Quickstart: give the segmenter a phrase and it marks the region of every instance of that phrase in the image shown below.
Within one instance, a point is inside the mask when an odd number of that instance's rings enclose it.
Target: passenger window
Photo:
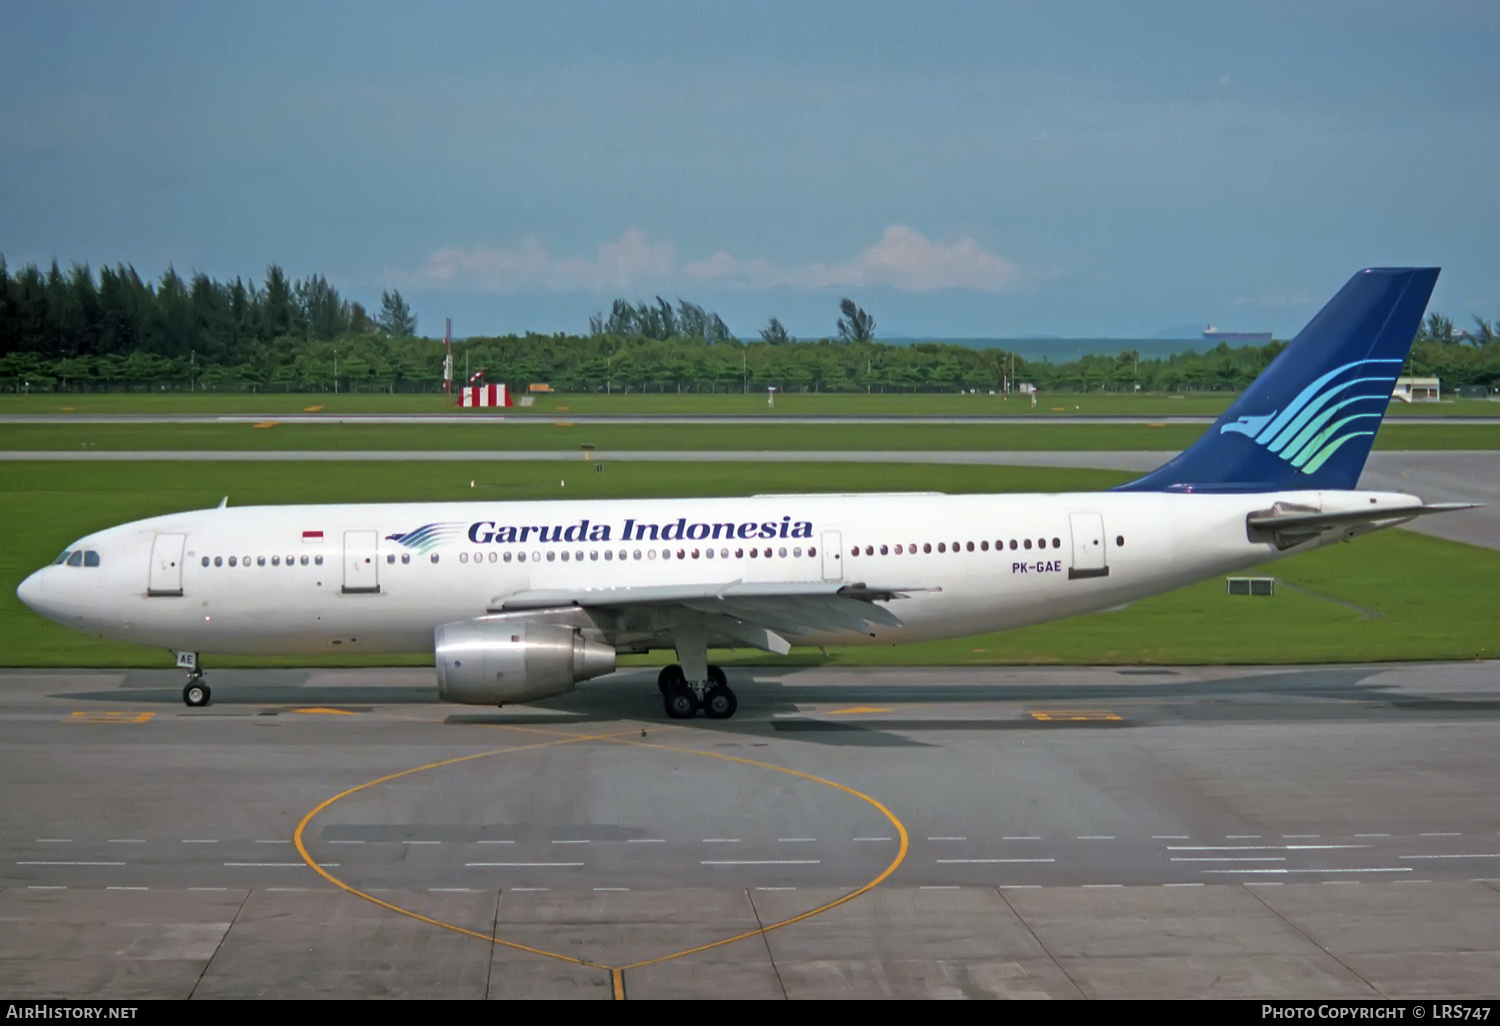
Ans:
[[[685,550],[678,549],[676,553],[676,558],[681,559],[686,559],[686,554]]]
[[[1024,540],[1024,548],[1029,551],[1032,547],[1032,542],[1029,538]]]
[[[726,548],[720,550],[720,557],[725,559],[729,558],[729,550]]]
[[[256,559],[256,565],[263,568],[266,564],[265,556],[257,556]]]
[[[778,556],[781,558],[785,558],[787,555],[787,549],[783,547],[778,549]]]
[[[800,547],[793,547],[793,556],[799,558],[801,557],[802,551]]]
[[[388,553],[386,559],[388,565],[392,565],[396,562],[396,557],[394,553]],[[277,558],[273,556],[273,567],[278,562]]]
[[[894,546],[894,553],[898,555],[903,554],[903,547],[900,543]]]
[[[251,565],[251,557],[247,555],[242,560],[242,565],[247,568]]]
[[[715,557],[715,553],[713,549],[709,548],[704,550],[704,554],[705,558],[709,559],[713,559]]]
[[[599,558],[599,552],[596,550],[591,550],[589,554],[590,561],[597,561]]]
[[[749,558],[758,558],[758,549],[752,547],[749,551]]]
[[[228,567],[235,567],[237,563],[236,557],[232,556],[228,558]]]
[[[1116,541],[1117,547],[1123,547],[1124,543],[1124,539],[1122,535],[1116,537]]]
[[[768,547],[763,550],[763,556],[766,558],[771,558],[772,554],[772,549]]]
[[[860,555],[860,546],[854,546],[850,551],[851,557],[856,557]]]
[[[526,554],[523,552],[517,552],[516,557],[517,561],[524,563],[526,560]],[[434,563],[436,560],[434,558]]]
[[[1009,548],[1012,550],[1016,550],[1018,546],[1017,542],[1014,538],[1009,541]]]
[[[496,563],[498,560],[498,554],[494,551],[490,551],[487,558],[490,563]]]
[[[85,550],[84,563],[85,567],[98,567],[100,564],[100,557],[97,551],[91,550]]]
[[[300,565],[305,566],[309,565],[309,557],[306,555],[302,555],[300,558]],[[436,560],[434,557],[434,563]]]
[[[201,561],[201,565],[204,567],[210,566],[210,557],[204,556]]]
[[[281,560],[278,554],[271,557],[271,565],[274,567],[279,567]]]
[[[966,543],[966,551],[971,552],[975,551],[975,547],[974,542],[970,541]]]
[[[561,553],[561,559],[565,562],[570,561],[570,555],[566,550]],[[551,561],[551,554],[549,551],[549,561]]]
[[[642,558],[641,554],[641,550],[634,550],[633,555],[634,560],[639,560]]]
[[[989,551],[989,544],[988,540],[981,540],[980,546],[982,551]]]
[[[555,561],[556,555],[554,551],[549,550],[546,557],[549,562]]]
[[[66,565],[72,567],[78,567],[82,566],[83,558],[83,550],[76,550],[71,553],[67,560]]]
[[[584,558],[584,554],[581,550],[579,551],[575,551],[574,555],[575,561],[582,561]]]
[[[464,552],[461,552],[458,558],[459,558],[460,563],[468,563],[468,553]]]
[[[324,557],[320,554],[315,556],[314,559],[315,564],[319,566],[323,565],[324,561]]]
[[[1052,540],[1052,548],[1060,548],[1060,539],[1055,537]]]
[[[410,564],[410,553],[403,553],[401,556],[401,562],[404,564]]]
[[[812,557],[816,556],[816,551],[815,547],[809,547],[808,552],[808,556]]]
[[[613,557],[613,550],[605,550],[604,555],[604,559],[607,561],[612,561]]]
[[[506,551],[503,556],[504,562],[509,563],[513,560],[513,555],[510,551]]]
[[[939,553],[945,553],[946,549],[945,543],[939,542],[937,548]]]
[[[744,558],[744,549],[735,549],[735,558],[740,559]]]
[[[437,564],[439,561],[439,553],[432,553],[430,557],[430,562],[433,564]],[[306,557],[303,557],[304,565],[306,561]]]
[[[220,567],[223,565],[223,561],[222,557],[214,557],[213,563],[215,567]]]
[[[923,552],[930,554],[932,550],[932,547],[930,543],[923,543]]]

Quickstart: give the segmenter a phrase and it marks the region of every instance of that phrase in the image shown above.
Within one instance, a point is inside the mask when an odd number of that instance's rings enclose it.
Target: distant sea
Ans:
[[[1163,358],[1182,352],[1205,352],[1217,346],[1219,342],[1200,338],[1188,339],[1132,338],[1048,338],[1042,337],[1020,338],[880,338],[876,340],[898,345],[908,345],[924,342],[952,344],[978,349],[1002,348],[1030,361],[1048,360],[1054,363],[1068,362],[1087,355],[1117,355],[1122,352],[1139,352],[1141,359]],[[1245,344],[1230,342],[1235,347]]]

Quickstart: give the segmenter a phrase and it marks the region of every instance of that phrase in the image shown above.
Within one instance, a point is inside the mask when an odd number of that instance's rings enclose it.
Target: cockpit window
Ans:
[[[82,550],[75,550],[67,557],[66,565],[73,567],[77,567],[82,566],[84,554]]]
[[[100,557],[98,552],[93,550],[86,550],[84,554],[84,567],[98,567],[100,564]]]
[[[65,550],[53,561],[52,565],[61,565],[68,559],[71,554],[71,550]]]

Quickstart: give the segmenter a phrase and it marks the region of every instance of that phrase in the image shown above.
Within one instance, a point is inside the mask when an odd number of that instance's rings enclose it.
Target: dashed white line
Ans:
[[[133,891],[144,891],[149,890],[149,887],[141,886],[107,886],[106,890]]]
[[[34,843],[73,843],[72,839],[56,838],[37,838]]]
[[[1314,850],[1362,850],[1371,846],[1367,845],[1319,844],[1313,845],[1295,845],[1262,845],[1216,846],[1212,845],[1200,846],[1168,846],[1167,851],[1267,851],[1284,850],[1291,851]]]
[[[738,838],[704,838],[701,843],[740,843],[742,839]]]
[[[1361,867],[1357,868],[1325,869],[1254,868],[1211,870],[1201,870],[1206,874],[1278,874],[1307,873],[1369,873],[1392,872],[1412,872],[1411,867]]]
[[[273,892],[306,892],[309,888],[301,887],[270,887],[265,890]]]
[[[1261,835],[1226,835],[1226,839],[1232,840],[1253,839],[1260,839]]]
[[[1265,856],[1227,856],[1221,857],[1211,856],[1203,857],[1170,857],[1169,861],[1176,862],[1282,862],[1288,861],[1285,857]]]
[[[926,838],[930,842],[954,842],[967,841],[968,837],[956,836],[934,836]]]
[[[1052,863],[1057,861],[1053,858],[966,858],[964,859],[939,859],[933,860],[939,864],[998,864],[1021,863]]]
[[[555,867],[563,868],[584,866],[584,862],[469,862],[464,865],[471,868],[478,867],[505,868],[530,867],[550,868]]]
[[[854,837],[852,841],[859,842],[889,842],[893,840],[891,837]]]
[[[1011,835],[1000,838],[1004,841],[1022,841],[1041,840],[1040,836],[1036,835]]]
[[[1040,889],[1042,885],[998,885],[998,889]]]
[[[430,887],[427,891],[435,893],[467,893],[471,891],[471,888],[453,887]]]
[[[32,890],[56,890],[67,889],[67,887],[63,885],[29,885],[27,889]]]
[[[181,843],[188,844],[210,844],[219,843],[219,839],[183,839]]]
[[[512,840],[483,839],[475,842],[479,844],[515,844],[516,842]]]
[[[1190,839],[1190,835],[1152,835],[1152,839],[1157,840],[1183,840]]]
[[[515,892],[543,892],[552,890],[548,887],[513,887],[508,890]]]
[[[925,890],[954,890],[959,889],[957,885],[921,885],[918,889]]]
[[[626,843],[666,843],[665,839],[645,838],[636,838],[632,839],[627,839]]]
[[[364,840],[330,840],[323,843],[331,845],[362,845],[366,843]]]
[[[227,891],[228,887],[218,887],[198,886],[186,888],[189,891],[199,891],[210,892]]]
[[[1115,835],[1081,835],[1076,838],[1078,840],[1115,840]]]
[[[440,845],[442,842],[438,840],[413,840],[409,839],[403,841],[404,844],[413,845]]]
[[[798,889],[794,886],[762,886],[754,888],[755,890],[762,891],[794,891]]]
[[[1117,883],[1111,884],[1087,884],[1081,885],[1085,889],[1119,888],[1124,885]]]
[[[1321,835],[1319,834],[1285,834],[1281,836],[1286,840],[1297,839],[1319,839]]]
[[[290,840],[276,839],[258,839],[253,843],[262,844],[291,844]]]
[[[1433,854],[1399,855],[1398,860],[1453,859],[1500,858],[1500,853],[1467,853],[1463,854]]]
[[[1163,884],[1164,887],[1202,887],[1206,885],[1201,882],[1173,882]]]
[[[49,861],[32,860],[28,861],[18,861],[15,865],[32,866],[123,866],[127,863],[116,861],[61,861],[55,860]]]
[[[700,865],[716,865],[720,866],[739,865],[803,865],[820,864],[820,860],[701,860]]]
[[[306,862],[226,862],[222,864],[227,867],[248,867],[279,868],[306,867]],[[320,868],[339,867],[339,863],[317,863]]]
[[[1389,833],[1356,833],[1353,837],[1360,838],[1388,838],[1393,835]]]
[[[1451,837],[1462,836],[1461,832],[1425,832],[1418,835],[1421,837]]]
[[[594,887],[593,890],[597,892],[628,892],[631,888],[623,887]]]
[[[550,842],[555,845],[574,844],[587,844],[591,842],[587,839],[567,839],[563,840],[554,840]]]

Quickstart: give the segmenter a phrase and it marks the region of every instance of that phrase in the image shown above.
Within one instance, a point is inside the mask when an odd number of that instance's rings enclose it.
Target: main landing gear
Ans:
[[[706,666],[707,681],[689,682],[681,665],[673,663],[662,670],[658,679],[659,688],[663,697],[666,714],[672,719],[690,719],[700,710],[710,719],[729,719],[737,711],[737,700],[733,691],[729,688],[726,675],[719,666]]]

